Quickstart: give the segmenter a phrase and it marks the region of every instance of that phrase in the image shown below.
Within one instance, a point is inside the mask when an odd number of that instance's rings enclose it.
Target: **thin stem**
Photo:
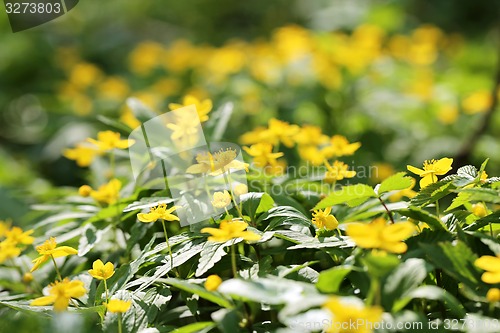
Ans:
[[[386,211],[389,218],[392,224],[394,224],[395,223],[394,218],[392,213],[388,208],[384,202],[379,196],[378,199],[383,207],[384,207],[385,211]]]
[[[50,255],[51,258],[55,268],[57,276],[60,281],[62,281],[62,277],[59,270],[56,262],[54,257],[52,256],[54,255]]]
[[[493,232],[492,225],[490,221],[489,226],[490,232],[490,236],[493,238],[494,237]]]
[[[118,333],[122,333],[122,314],[120,313],[118,313]]]
[[[235,208],[237,211],[240,218],[243,219],[243,215],[241,211],[234,198],[235,198],[231,184],[229,173],[230,172],[223,172],[223,174],[226,184],[229,188],[231,195],[231,199]]]
[[[173,256],[170,245],[168,240],[168,236],[164,219],[161,219],[162,224],[165,238],[168,252],[169,252],[170,260],[170,270],[173,270]],[[176,270],[175,269],[175,273],[179,278],[179,272]]]
[[[436,215],[439,219],[440,213],[439,200],[438,202],[438,199],[435,203],[436,209]]]
[[[234,243],[232,246],[231,244],[231,257],[232,269],[234,278],[238,277],[237,276],[236,258],[235,247]]]
[[[378,279],[378,277],[372,277],[371,279],[369,297],[368,295],[367,303],[370,305],[380,305],[381,301],[381,296],[380,283]]]
[[[111,171],[110,175],[110,179],[113,179],[116,172],[115,167],[115,155],[114,150],[111,150],[110,155],[110,167]]]
[[[109,298],[109,294],[108,290],[107,283],[106,279],[102,280],[104,281],[105,292],[106,302],[107,303]]]

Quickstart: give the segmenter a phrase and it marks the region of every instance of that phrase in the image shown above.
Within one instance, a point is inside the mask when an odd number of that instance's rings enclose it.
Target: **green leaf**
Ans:
[[[241,237],[236,239],[233,239],[223,243],[213,242],[208,241],[204,245],[201,251],[199,263],[195,275],[198,277],[204,274],[210,269],[218,262],[227,254],[225,247],[232,246],[242,241]]]
[[[314,210],[327,208],[338,204],[351,202],[352,206],[361,204],[369,198],[372,197],[376,197],[376,193],[374,192],[373,188],[367,185],[363,184],[357,184],[355,185],[345,186],[341,189],[330,194],[324,199],[322,200],[313,208]]]
[[[412,299],[417,299],[438,300],[443,302],[447,305],[447,309],[455,316],[458,318],[463,318],[466,314],[464,308],[460,302],[452,295],[445,290],[438,287],[430,285],[425,285],[427,286],[422,286],[412,291],[405,297],[407,299],[402,299],[395,304],[393,308],[395,312],[399,311]]]
[[[256,223],[260,225],[260,224],[264,222],[268,222],[269,223],[265,230],[272,230],[278,227],[281,227],[285,225],[301,225],[307,227],[311,227],[311,220],[299,211],[291,206],[281,206],[279,207],[275,207],[260,216]]]
[[[428,204],[436,201],[440,199],[449,194],[454,187],[450,179],[445,179],[429,185],[422,189],[420,191],[415,197],[410,200],[411,204],[415,206],[424,206]]]
[[[83,256],[88,253],[91,249],[101,241],[103,235],[110,230],[111,227],[109,226],[102,230],[98,230],[91,224],[87,224],[82,231],[82,235],[79,240],[78,255]]]
[[[166,197],[144,197],[139,200],[132,203],[127,206],[123,209],[123,212],[127,212],[137,210],[141,210],[146,208],[150,208],[162,203],[170,203],[174,201],[172,198]]]
[[[366,264],[369,274],[379,277],[383,277],[392,271],[396,267],[400,264],[400,260],[396,255],[388,254],[382,256],[380,255],[374,255],[373,253],[369,253],[365,256],[361,260],[365,266]]]
[[[260,214],[267,211],[273,207],[274,201],[272,197],[268,194],[264,192],[252,192],[240,196],[240,201],[242,204],[243,211],[249,216],[254,219]]]
[[[172,333],[196,333],[207,332],[212,328],[216,326],[214,322],[210,321],[208,322],[199,322],[187,325],[177,329],[173,330]]]
[[[435,216],[424,210],[416,207],[409,206],[407,209],[398,210],[398,213],[409,218],[419,221],[424,222],[428,224],[432,230],[443,230],[448,231],[447,228],[443,222]]]
[[[474,231],[486,226],[491,223],[496,223],[496,224],[500,223],[500,211],[498,211],[493,213],[479,219],[478,219],[473,223],[468,226],[464,227],[464,230],[469,231]]]
[[[412,183],[412,178],[408,176],[407,177],[405,172],[399,172],[389,177],[383,181],[378,189],[378,194],[380,195],[387,192],[406,189],[410,187]]]
[[[318,282],[316,284],[317,289],[324,293],[337,293],[341,284],[344,280],[347,275],[352,271],[352,266],[338,266],[321,272],[318,278]]]
[[[123,123],[118,121],[114,119],[112,119],[102,115],[97,115],[96,118],[101,122],[106,125],[116,129],[124,133],[130,133],[132,129],[128,126]]]
[[[208,291],[203,287],[191,281],[187,280],[182,280],[173,278],[169,278],[165,279],[164,278],[156,280],[160,283],[164,283],[192,294],[195,294],[202,298],[225,308],[232,308],[233,306],[230,301],[220,295],[220,293]]]
[[[416,288],[423,282],[427,275],[430,268],[423,259],[411,258],[399,265],[385,280],[382,301],[384,305],[384,308],[388,309],[392,308],[395,301],[403,297]]]
[[[452,277],[468,286],[470,288],[474,290],[480,282],[480,271],[475,267],[474,262],[477,258],[477,257],[465,243],[461,241],[456,241],[453,243],[445,242],[441,242],[437,244],[420,244],[420,246],[425,252],[429,261]]]

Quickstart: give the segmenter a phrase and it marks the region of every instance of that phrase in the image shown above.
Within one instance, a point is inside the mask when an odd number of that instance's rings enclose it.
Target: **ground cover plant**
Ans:
[[[56,47],[47,90],[20,98],[9,105],[2,136],[10,144],[0,149],[1,216],[0,227],[0,331],[10,332],[282,332],[498,332],[500,311],[500,172],[495,132],[500,84],[500,75],[490,66],[497,60],[493,45],[475,43],[461,34],[447,32],[429,23],[399,31],[376,19],[345,29],[321,31],[294,24],[281,25],[265,37],[210,44],[181,39],[166,43],[145,40],[131,44],[120,68],[111,69],[74,47]],[[29,160],[13,158],[16,145],[46,136],[37,152],[49,170],[31,168]],[[393,11],[374,7],[373,12],[385,18]],[[20,112],[25,132],[21,136],[15,110]],[[37,128],[42,119],[55,127]],[[14,188],[23,187],[22,196]]]

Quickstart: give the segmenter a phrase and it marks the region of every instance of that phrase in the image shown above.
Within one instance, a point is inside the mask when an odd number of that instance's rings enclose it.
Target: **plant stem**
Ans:
[[[113,179],[115,175],[115,156],[114,150],[111,150],[110,155],[110,167],[111,171],[110,175],[110,179]]]
[[[108,302],[109,296],[108,290],[107,283],[106,279],[102,280],[104,281],[105,293],[106,303]]]
[[[232,185],[231,187],[232,182],[230,179],[229,171],[228,173],[224,172],[223,174],[226,184],[229,188],[231,194],[231,198],[235,208],[237,211],[240,218],[243,219],[243,215],[240,209],[235,200],[235,196],[234,195]]]
[[[168,240],[168,236],[164,219],[161,219],[162,224],[165,238],[168,252],[169,252],[170,260],[170,270],[173,270],[173,256],[171,248]],[[175,269],[175,273],[179,278],[179,272],[176,270]]]
[[[381,297],[380,284],[378,277],[372,277],[371,279],[369,297],[368,295],[367,303],[370,305],[380,305],[381,301]]]
[[[394,224],[395,223],[394,218],[391,211],[388,208],[384,202],[381,198],[382,197],[377,197],[381,204],[384,208],[387,213],[388,216],[392,224]]]
[[[55,268],[57,276],[60,282],[61,280],[62,282],[62,277],[59,270],[54,257],[52,256],[54,255],[50,255],[51,258]]]
[[[118,313],[118,333],[122,333],[122,314],[120,313]]]
[[[436,215],[439,219],[440,213],[439,200],[438,202],[438,199],[435,203],[436,209]]]
[[[236,258],[235,247],[234,243],[232,246],[231,244],[231,257],[232,269],[234,278],[238,277],[237,276]]]

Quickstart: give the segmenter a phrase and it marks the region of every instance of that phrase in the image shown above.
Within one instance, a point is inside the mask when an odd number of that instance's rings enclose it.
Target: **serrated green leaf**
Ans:
[[[473,223],[468,226],[464,227],[464,230],[469,231],[474,231],[486,226],[491,223],[495,223],[496,224],[500,223],[500,211],[498,211],[481,218],[477,220]]]
[[[230,301],[223,297],[220,293],[212,292],[207,290],[203,287],[198,284],[191,282],[188,280],[182,280],[173,278],[169,278],[165,279],[158,279],[158,283],[164,283],[189,293],[198,295],[200,297],[225,308],[232,308],[233,306]]]
[[[196,333],[207,332],[212,328],[216,326],[214,322],[210,321],[208,322],[199,322],[187,325],[177,329],[173,330],[172,333]]]
[[[448,231],[447,228],[443,222],[435,216],[424,210],[416,207],[409,206],[407,209],[398,210],[398,213],[409,218],[426,223],[430,226],[432,230],[443,230]]]
[[[202,250],[201,250],[199,263],[195,275],[198,277],[204,274],[210,269],[218,262],[227,254],[225,247],[232,246],[242,241],[241,237],[222,243],[218,243],[209,241],[205,243]]]
[[[466,313],[461,303],[452,295],[446,291],[436,286],[429,285],[427,286],[422,286],[410,292],[406,297],[395,303],[393,310],[395,312],[399,311],[412,299],[417,299],[438,300],[444,302],[452,314],[458,318],[463,318]]]
[[[253,219],[254,219],[260,214],[267,211],[273,207],[274,201],[272,197],[268,194],[264,192],[252,192],[240,196],[240,200],[244,212]]]
[[[450,193],[456,187],[452,183],[452,178],[446,180],[444,179],[435,183],[431,184],[420,190],[420,191],[415,197],[410,200],[411,204],[415,206],[424,206],[428,204],[436,201],[444,197]]]
[[[405,172],[399,172],[389,177],[383,181],[378,189],[378,194],[380,195],[387,192],[406,189],[410,187],[412,183],[412,178],[408,176],[407,177]]]
[[[290,206],[281,206],[279,207],[275,207],[271,209],[267,212],[261,215],[257,221],[259,225],[265,222],[269,223],[265,230],[272,230],[278,227],[281,227],[285,225],[302,225],[306,227],[311,226],[311,220],[309,219],[298,210]]]
[[[350,202],[360,204],[370,197],[376,197],[376,193],[374,192],[373,188],[367,185],[363,184],[357,184],[355,185],[345,186],[341,189],[330,194],[324,199],[322,200],[313,208],[314,210],[327,208],[338,204]]]

